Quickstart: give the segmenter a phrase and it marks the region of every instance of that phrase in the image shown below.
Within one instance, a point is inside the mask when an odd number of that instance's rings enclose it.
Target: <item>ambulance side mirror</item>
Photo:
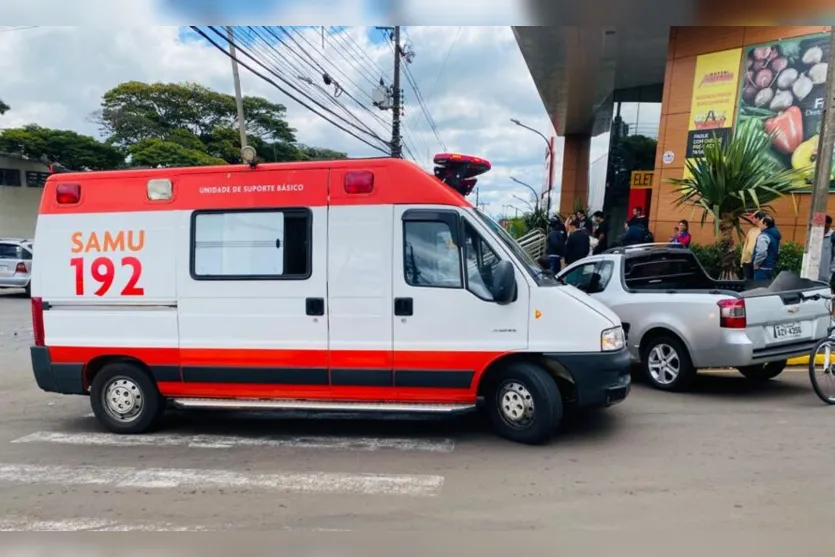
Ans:
[[[512,302],[516,297],[516,291],[517,285],[515,277],[515,271],[512,263],[506,260],[498,262],[493,272],[492,281],[492,292],[494,301],[501,305],[506,305]]]

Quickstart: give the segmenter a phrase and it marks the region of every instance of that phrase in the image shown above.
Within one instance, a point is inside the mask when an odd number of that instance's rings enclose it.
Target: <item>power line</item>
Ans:
[[[350,135],[359,141],[376,150],[386,153],[385,150],[358,135],[349,129],[336,122],[331,120],[322,114],[267,76],[255,69],[247,63],[238,59],[238,64],[242,66],[263,80],[272,85],[278,90],[305,108],[321,117],[339,129]],[[227,56],[231,58],[234,58],[228,51],[201,29],[195,25],[189,27]],[[313,101],[317,105],[321,106],[319,102]],[[283,78],[278,78],[282,81],[286,82]],[[220,34],[221,38],[224,36]],[[217,32],[212,28],[213,31]]]
[[[463,27],[459,26],[445,58],[439,70],[428,97],[431,98],[437,90],[437,86],[439,82],[441,76],[445,70],[448,62],[455,46],[460,38]]]
[[[13,26],[9,27],[0,27],[0,32],[6,32],[19,31],[33,29],[40,27],[41,26]]]

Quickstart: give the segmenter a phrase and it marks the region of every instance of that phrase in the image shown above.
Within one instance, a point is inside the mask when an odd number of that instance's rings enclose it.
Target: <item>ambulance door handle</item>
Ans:
[[[323,316],[325,313],[325,303],[323,298],[306,298],[306,314],[309,316]]]
[[[396,316],[413,316],[413,298],[395,298],[394,303],[394,312]]]

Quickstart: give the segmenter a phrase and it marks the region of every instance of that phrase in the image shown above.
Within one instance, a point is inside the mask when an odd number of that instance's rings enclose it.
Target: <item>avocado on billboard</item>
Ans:
[[[782,167],[799,169],[812,168],[808,178],[811,183],[814,179],[814,168],[817,158],[821,127],[826,99],[826,87],[830,41],[829,32],[776,41],[748,47],[743,58],[743,68],[738,109],[737,124],[752,119],[761,123],[764,131],[769,134],[774,133],[770,154]],[[831,179],[835,180],[835,163]]]

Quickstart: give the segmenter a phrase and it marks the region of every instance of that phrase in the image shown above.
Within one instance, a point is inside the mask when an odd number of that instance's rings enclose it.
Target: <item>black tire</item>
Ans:
[[[494,376],[487,397],[487,409],[496,433],[503,438],[523,444],[536,445],[548,442],[562,422],[563,406],[560,391],[553,377],[537,365],[525,362],[517,362],[508,365]],[[532,412],[525,421],[525,399],[531,404]],[[509,416],[514,413],[521,414],[517,423]],[[512,405],[511,401],[518,402],[518,408]]]
[[[24,293],[26,298],[31,298],[31,282],[25,286]]]
[[[775,378],[783,372],[787,366],[788,360],[782,360],[780,361],[770,362],[763,364],[752,365],[738,368],[738,370],[747,380],[758,382],[764,382]]]
[[[141,367],[130,363],[119,362],[107,365],[97,373],[90,388],[90,400],[92,409],[99,423],[106,429],[114,433],[125,434],[137,434],[151,431],[157,427],[165,411],[165,402],[155,383]],[[137,408],[136,414],[128,419],[121,419],[105,405],[104,397],[112,385],[114,389],[111,393],[111,402],[115,405],[123,400],[125,409]]]
[[[697,373],[686,346],[679,340],[672,336],[658,336],[649,340],[642,349],[641,361],[644,377],[651,386],[659,390],[674,392],[686,391],[692,385]],[[678,371],[674,374],[663,369],[659,371],[655,366],[655,360],[651,361],[654,351],[658,348],[665,354],[675,354],[674,358],[670,361],[671,365],[675,365]],[[654,376],[654,370],[659,377]]]
[[[815,360],[817,355],[825,344],[830,343],[830,348],[831,352],[835,352],[835,341],[831,338],[825,338],[818,342],[815,346],[810,355],[809,366],[809,374],[811,383],[816,394],[824,403],[831,405],[835,405],[835,395],[827,395],[820,386],[816,372],[816,364]],[[828,370],[824,369],[825,373],[832,377],[832,381],[835,381],[835,370],[831,368]]]

